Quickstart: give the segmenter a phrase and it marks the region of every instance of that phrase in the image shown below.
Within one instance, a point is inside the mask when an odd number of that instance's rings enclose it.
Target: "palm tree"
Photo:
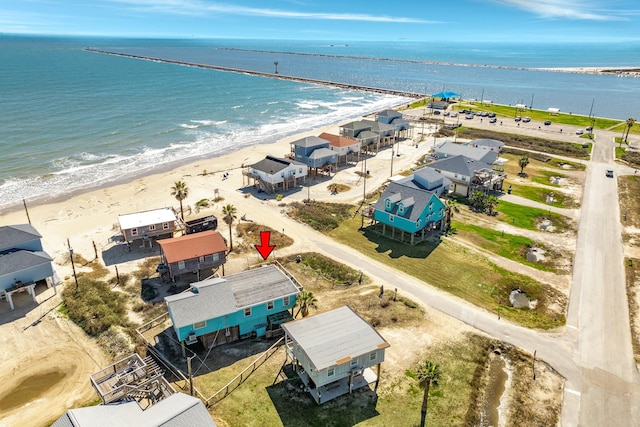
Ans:
[[[493,215],[494,211],[494,208],[498,205],[499,201],[497,197],[494,195],[492,195],[487,197],[485,201],[485,205],[488,210],[488,215]]]
[[[307,317],[309,312],[309,308],[317,308],[316,304],[317,300],[312,292],[307,291],[303,291],[297,296],[296,303],[299,307],[298,311],[294,317],[301,313],[303,317]]]
[[[418,367],[416,371],[416,375],[419,383],[419,387],[424,390],[423,401],[421,411],[421,418],[420,427],[424,427],[426,421],[429,392],[431,385],[435,387],[439,386],[439,381],[441,377],[441,373],[439,365],[427,360],[422,362]]]
[[[624,142],[627,143],[628,136],[631,128],[632,128],[636,121],[636,119],[632,117],[631,117],[626,120],[626,134],[624,138]]]
[[[229,251],[231,252],[233,250],[232,231],[232,226],[233,222],[236,218],[237,209],[231,204],[228,204],[222,208],[224,222],[229,225],[229,235],[230,247]]]
[[[524,168],[529,164],[528,154],[524,154],[519,160],[519,165],[521,168],[520,174],[518,175],[523,175]]]
[[[184,220],[183,204],[182,201],[188,197],[189,190],[184,181],[176,181],[171,189],[171,195],[175,197],[179,201],[180,205],[181,219]]]
[[[485,211],[486,198],[487,200],[486,194],[482,191],[478,190],[474,190],[469,196],[469,202],[472,207],[477,211]]]

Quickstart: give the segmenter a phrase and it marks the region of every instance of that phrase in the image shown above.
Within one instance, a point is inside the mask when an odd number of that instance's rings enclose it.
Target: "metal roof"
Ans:
[[[381,211],[387,211],[385,208],[385,202],[388,197],[394,204],[389,213],[396,216],[404,218],[415,222],[420,216],[425,209],[431,199],[435,194],[431,191],[403,185],[399,182],[391,182],[383,192],[379,199],[374,204],[375,209]],[[397,202],[405,202],[404,213],[399,213],[399,207]],[[413,199],[413,203],[409,205],[404,201]]]
[[[203,232],[191,234],[175,238],[164,239],[156,241],[161,247],[165,258],[168,263],[173,263],[197,258],[204,256],[227,251],[227,246],[223,238],[219,232],[209,230]]]
[[[25,243],[42,238],[42,236],[38,233],[34,227],[29,224],[17,224],[0,227],[0,251],[5,249],[16,248]]]
[[[445,157],[461,155],[477,161],[481,161],[487,163],[493,163],[497,157],[497,153],[487,150],[457,143],[447,140],[435,148],[435,157],[439,159]]]
[[[68,410],[65,414],[52,424],[52,427],[101,427],[124,426],[149,427],[181,427],[186,426],[217,427],[201,400],[183,393],[176,393],[143,410],[136,401],[127,401]]]
[[[483,162],[474,160],[465,156],[459,155],[441,159],[426,166],[427,168],[431,168],[437,171],[445,171],[458,174],[464,176],[470,177],[474,175],[475,171],[482,169],[493,169],[491,165]]]
[[[292,160],[285,159],[273,157],[268,155],[266,158],[250,166],[254,169],[264,172],[268,174],[273,174],[278,172],[286,168],[291,165],[306,166],[305,164]]]
[[[120,227],[122,230],[148,226],[150,225],[168,222],[173,222],[177,220],[176,216],[171,208],[161,208],[163,209],[158,209],[134,213],[121,215],[118,216]]]
[[[233,313],[241,309],[287,296],[298,294],[300,290],[284,272],[274,265],[270,265],[226,276],[222,278],[213,278],[192,284],[192,291],[165,297],[172,315],[174,327],[179,328],[199,322]]]
[[[311,159],[319,160],[320,159],[337,159],[338,154],[334,151],[328,148],[319,148],[314,150],[308,157]]]
[[[321,145],[327,146],[329,143],[328,141],[323,139],[316,136],[310,136],[295,141],[291,143],[291,144],[295,146],[308,147],[313,147]]]
[[[485,138],[481,139],[476,139],[469,142],[469,146],[470,145],[474,147],[480,146],[493,147],[502,147],[506,144],[505,143],[501,141],[493,139],[488,139]]]
[[[371,326],[359,316],[347,305],[336,309],[299,320],[283,324],[282,327],[290,338],[294,340],[300,346],[316,369],[320,370],[343,363],[344,360],[349,360],[389,346],[385,339]]]

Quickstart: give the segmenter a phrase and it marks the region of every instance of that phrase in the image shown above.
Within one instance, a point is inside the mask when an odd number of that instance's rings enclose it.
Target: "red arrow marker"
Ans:
[[[269,231],[261,231],[260,234],[261,241],[261,245],[255,245],[255,247],[265,261],[275,247],[269,244],[270,240],[270,236],[271,232]]]

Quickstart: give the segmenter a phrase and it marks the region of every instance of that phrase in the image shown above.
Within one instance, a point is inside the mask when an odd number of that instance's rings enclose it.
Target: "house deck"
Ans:
[[[334,382],[312,389],[309,386],[309,378],[305,371],[301,370],[297,373],[309,392],[317,404],[324,403],[346,394],[350,393],[349,386],[349,377],[342,378]],[[370,384],[376,382],[378,378],[374,371],[370,367],[363,370],[362,375],[354,376],[350,391],[353,391],[365,387],[369,387]]]

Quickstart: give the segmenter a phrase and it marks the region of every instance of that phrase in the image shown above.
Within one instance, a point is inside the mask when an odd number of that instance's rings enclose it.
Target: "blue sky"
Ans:
[[[230,38],[349,40],[517,41],[640,41],[640,2],[633,0],[403,0],[390,1],[368,0],[248,0],[241,1],[188,0],[4,0],[0,5],[0,32],[8,33],[90,35],[147,37]]]

